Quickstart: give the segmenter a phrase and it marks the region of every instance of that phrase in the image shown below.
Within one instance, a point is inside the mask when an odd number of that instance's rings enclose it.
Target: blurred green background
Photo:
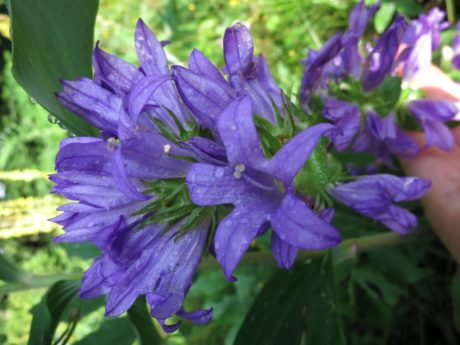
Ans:
[[[269,62],[276,80],[286,93],[295,93],[300,83],[302,67],[300,61],[304,59],[309,48],[318,49],[329,36],[347,27],[348,13],[355,2],[343,0],[230,0],[204,1],[175,0],[100,0],[95,36],[102,48],[131,62],[136,64],[133,36],[135,22],[140,17],[153,28],[160,40],[169,40],[173,43],[166,47],[170,63],[183,64],[192,48],[198,48],[219,66],[223,66],[222,39],[225,28],[238,20],[249,26],[255,39],[256,53],[263,53]],[[51,185],[46,176],[53,171],[58,144],[67,134],[54,119],[18,86],[11,75],[11,44],[8,31],[9,21],[4,4],[0,18],[0,97],[0,251],[20,267],[38,274],[62,272],[80,272],[89,266],[95,252],[91,246],[52,244],[52,237],[59,233],[59,228],[46,220],[56,215],[55,208],[64,201],[48,194]],[[355,339],[361,338],[364,344],[384,344],[397,330],[395,323],[404,318],[423,320],[409,324],[415,328],[406,331],[410,333],[435,332],[440,338],[441,344],[455,343],[450,298],[446,293],[455,267],[448,255],[438,243],[432,241],[419,247],[410,247],[403,253],[398,251],[385,254],[389,261],[394,257],[398,258],[390,271],[400,265],[409,265],[406,269],[415,275],[400,287],[382,273],[358,277],[362,283],[360,290],[383,302],[383,306],[367,305],[365,300],[350,306],[349,314]],[[214,307],[214,320],[207,326],[191,326],[187,324],[178,333],[169,337],[166,344],[231,344],[252,301],[275,268],[261,266],[240,268],[238,284],[228,284],[219,270],[208,270],[200,273],[189,296],[188,305],[200,307]],[[31,319],[31,308],[40,301],[45,289],[39,289],[0,296],[0,343],[19,345],[27,342]],[[102,303],[96,302],[88,316],[79,323],[71,339],[72,344],[127,344],[135,338],[125,318],[104,321]],[[433,1],[421,3],[414,0],[386,1],[387,6],[401,11],[408,16],[414,16],[437,3]],[[112,339],[95,338],[94,334],[103,322],[113,333]],[[362,330],[363,322],[352,322],[373,313],[377,316]],[[364,314],[360,305],[365,305],[370,314]],[[412,290],[415,282],[424,288]],[[386,285],[386,290],[378,291],[381,284]],[[408,303],[413,295],[418,295],[416,300]],[[429,261],[434,266],[422,267]],[[385,25],[384,18],[376,25]],[[437,266],[443,267],[434,274]],[[418,302],[419,308],[411,309]],[[435,318],[426,326],[429,318]],[[428,327],[428,331],[416,328]]]

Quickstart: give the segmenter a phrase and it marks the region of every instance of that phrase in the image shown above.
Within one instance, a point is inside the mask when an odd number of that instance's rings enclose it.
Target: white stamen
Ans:
[[[109,137],[111,138],[107,139],[107,150],[109,151],[113,151],[115,148],[120,142],[119,140],[113,137]]]
[[[166,144],[165,146],[164,144],[164,153],[166,154],[170,154],[172,148],[170,144]]]
[[[235,169],[233,175],[236,179],[240,179],[241,178],[241,174],[245,171],[245,165],[240,163],[235,165]]]

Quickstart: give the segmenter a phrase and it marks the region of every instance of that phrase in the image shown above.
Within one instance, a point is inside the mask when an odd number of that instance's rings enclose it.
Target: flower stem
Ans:
[[[455,0],[446,0],[446,7],[448,19],[451,24],[454,24],[455,22]]]
[[[387,233],[354,238],[345,240],[339,245],[331,251],[344,251],[354,255],[364,252],[391,246],[399,245],[426,238],[432,233],[424,230],[417,230],[410,234],[403,236],[393,233]],[[61,280],[79,280],[81,277],[81,273],[60,273],[49,275],[32,275],[28,281],[20,283],[6,283],[0,286],[0,295],[32,289],[48,287]],[[242,265],[276,264],[271,252],[267,251],[260,252],[250,252],[245,255],[239,263]],[[305,261],[309,259],[318,258],[323,256],[328,253],[328,249],[318,251],[299,251],[297,257],[297,261]],[[214,257],[208,256],[200,262],[199,270],[218,268],[219,264]]]

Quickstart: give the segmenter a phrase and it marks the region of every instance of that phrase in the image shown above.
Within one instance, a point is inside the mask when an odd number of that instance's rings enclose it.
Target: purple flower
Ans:
[[[62,141],[56,160],[57,173],[50,176],[55,185],[52,191],[76,202],[58,208],[64,212],[53,220],[63,226],[65,233],[56,241],[71,242],[90,241],[100,248],[102,253],[83,278],[81,296],[89,298],[101,295],[109,295],[106,310],[107,315],[117,315],[127,310],[139,295],[146,295],[153,316],[158,319],[166,331],[174,331],[179,325],[167,326],[165,320],[174,315],[200,323],[206,322],[211,316],[211,310],[185,312],[182,306],[204,249],[209,219],[204,218],[185,233],[180,230],[186,219],[174,225],[145,222],[155,215],[155,211],[142,211],[158,197],[147,191],[145,183],[149,181],[183,178],[192,163],[174,157],[183,156],[207,162],[206,155],[216,154],[217,149],[208,144],[205,151],[199,149],[204,146],[197,137],[189,145],[166,139],[149,115],[161,122],[173,133],[179,134],[179,126],[187,129],[191,119],[183,106],[169,73],[162,45],[143,22],[139,21],[136,28],[136,48],[141,65],[139,69],[103,51],[97,45],[94,52],[95,80],[85,79],[63,82],[64,90],[57,95],[63,105],[76,112],[101,130],[101,138],[73,138]],[[174,113],[176,120],[170,115],[170,111]]]
[[[252,240],[266,231],[271,223],[273,230],[273,252],[281,267],[290,267],[296,248],[309,249],[322,249],[334,246],[340,241],[340,236],[335,229],[314,212],[308,202],[294,192],[294,178],[307,160],[321,136],[333,129],[333,125],[321,124],[305,129],[279,150],[271,160],[266,159],[259,141],[253,119],[253,109],[251,100],[246,96],[233,101],[218,119],[218,130],[226,150],[228,161],[217,164],[193,164],[186,177],[192,201],[199,206],[230,204],[235,206],[234,210],[220,222],[215,235],[214,246],[217,259],[223,268],[226,277],[232,281],[232,274],[242,256],[249,247]]]
[[[458,113],[459,109],[454,103],[447,101],[440,101],[424,99],[410,102],[408,106],[408,109],[421,125],[424,129],[426,136],[426,147],[437,146],[443,150],[451,150],[454,145],[454,139],[453,135],[449,129],[444,123],[450,120]]]
[[[360,128],[361,116],[358,106],[352,103],[331,98],[327,98],[325,102],[323,113],[326,118],[333,121],[337,128],[338,128],[342,131],[330,134],[331,138],[337,151],[344,151],[353,141]]]
[[[189,59],[189,69],[177,66],[173,66],[173,74],[180,94],[185,103],[201,124],[211,129],[215,130],[217,118],[228,105],[236,98],[240,96],[248,96],[251,100],[256,113],[274,123],[276,122],[273,101],[281,113],[283,109],[282,104],[281,91],[275,83],[263,56],[253,56],[254,44],[249,30],[242,23],[237,23],[227,29],[224,36],[224,57],[226,65],[225,71],[228,75],[228,81],[225,80],[218,70],[201,52],[194,50]]]
[[[404,35],[403,42],[408,46],[403,54],[404,58],[404,77],[409,80],[419,69],[430,64],[432,57],[432,52],[436,50],[439,47],[441,40],[440,32],[449,26],[448,22],[444,21],[445,13],[438,8],[434,8],[427,14],[421,14],[419,18],[410,22]]]
[[[424,195],[431,186],[431,181],[413,177],[398,177],[393,175],[383,174],[378,174],[361,178],[349,183],[342,183],[330,189],[329,192],[332,196],[341,202],[350,207],[355,211],[382,223],[392,230],[401,234],[406,234],[418,224],[415,216],[407,210],[396,205],[393,203],[419,199]]]
[[[328,40],[321,48],[318,52],[310,50],[306,61],[304,62],[305,66],[299,93],[299,97],[303,108],[307,109],[309,100],[312,94],[320,87],[324,84],[323,76],[329,65],[339,54],[343,47],[342,39],[343,33],[338,33],[328,39]]]
[[[344,48],[341,54],[341,58],[344,71],[352,75],[356,78],[358,78],[360,73],[362,58],[359,52],[359,40],[364,33],[368,25],[369,20],[370,20],[381,3],[377,3],[369,7],[367,7],[364,0],[362,0],[354,6],[349,18],[349,30],[343,35]]]
[[[398,15],[395,21],[378,39],[374,48],[367,58],[366,60],[364,69],[362,75],[362,85],[364,90],[368,92],[371,91],[380,85],[388,74],[392,71],[394,65],[397,52],[400,45],[403,32],[406,25],[403,17]]]
[[[141,65],[139,69],[115,56],[105,52],[97,45],[93,53],[94,72],[94,80],[83,78],[76,81],[62,81],[64,91],[56,95],[63,106],[74,112],[96,127],[102,129],[104,135],[113,136],[128,137],[133,135],[133,128],[140,125],[149,129],[154,127],[153,123],[144,112],[146,111],[164,123],[172,130],[178,133],[178,127],[168,111],[172,111],[181,123],[183,127],[188,128],[189,116],[181,103],[168,69],[166,57],[162,45],[147,26],[140,19],[136,25],[135,37],[137,54]],[[130,96],[131,100],[125,103],[125,98]]]
[[[165,153],[163,147],[168,144],[172,151],[181,150],[155,132],[141,133],[136,137],[122,144],[113,139],[83,138],[71,138],[63,141],[56,159],[57,174],[49,176],[55,185],[52,191],[77,202],[64,205],[58,209],[64,212],[53,220],[63,226],[65,233],[55,240],[62,242],[75,242],[90,241],[101,249],[102,254],[85,274],[82,283],[81,297],[90,298],[105,294],[109,296],[106,309],[107,315],[117,315],[127,310],[139,295],[145,294],[150,305],[152,315],[158,319],[168,332],[177,328],[164,325],[164,320],[174,314],[198,322],[203,322],[211,317],[211,311],[203,311],[198,319],[193,320],[195,314],[187,314],[181,306],[190,286],[204,248],[207,227],[204,223],[182,236],[174,237],[174,228],[162,236],[165,224],[140,226],[146,215],[136,215],[136,212],[148,205],[152,196],[141,193],[145,188],[140,181],[184,176],[190,162],[174,160]]]
[[[460,70],[460,21],[456,26],[456,34],[452,42],[452,47],[454,54],[453,58],[452,59],[452,64],[456,69]]]
[[[355,140],[352,149],[356,152],[368,152],[372,154],[381,162],[391,168],[395,168],[392,161],[392,155],[396,154],[408,158],[414,157],[419,151],[418,145],[400,129],[396,125],[393,113],[388,114],[385,118],[381,118],[375,111],[367,111],[366,124],[364,129]]]

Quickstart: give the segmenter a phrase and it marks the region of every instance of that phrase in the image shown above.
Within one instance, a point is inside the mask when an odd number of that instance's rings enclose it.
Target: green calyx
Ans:
[[[327,150],[325,143],[320,142],[310,156],[308,160],[297,175],[294,182],[297,193],[314,198],[323,204],[329,204],[329,199],[327,195],[327,189],[334,184],[340,179],[342,168],[340,162],[333,157]]]
[[[364,115],[367,110],[371,109],[375,111],[381,116],[385,117],[390,111],[396,111],[400,103],[402,79],[398,77],[389,76],[375,89],[370,92],[365,92],[362,88],[360,81],[350,78],[337,83],[331,83],[329,91],[329,95],[339,100],[345,100],[358,106]]]
[[[192,203],[188,194],[188,190],[185,179],[181,178],[173,179],[159,180],[144,182],[147,187],[144,193],[156,195],[151,203],[135,213],[135,215],[144,215],[146,216],[142,223],[142,227],[151,224],[168,224],[163,233],[165,233],[174,227],[180,224],[177,231],[179,235],[184,234],[192,230],[207,218],[212,217],[216,211],[216,207],[200,207]]]

